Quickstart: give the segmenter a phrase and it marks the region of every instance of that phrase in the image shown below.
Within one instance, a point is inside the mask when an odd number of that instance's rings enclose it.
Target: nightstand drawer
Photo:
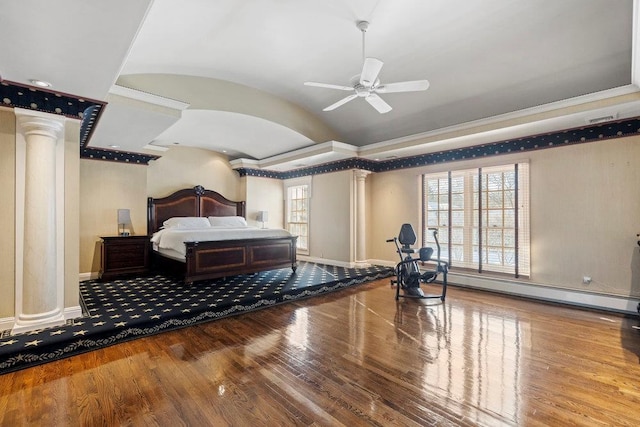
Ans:
[[[105,266],[109,269],[114,268],[133,267],[143,265],[145,261],[145,254],[144,245],[124,245],[122,246],[109,246],[105,247]]]

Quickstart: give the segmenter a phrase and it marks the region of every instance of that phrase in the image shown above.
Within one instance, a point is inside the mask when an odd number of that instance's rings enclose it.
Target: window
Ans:
[[[510,165],[453,171],[423,175],[423,246],[434,246],[433,234],[428,228],[436,228],[441,245],[441,258],[450,262],[450,266],[490,272],[507,273],[517,276],[528,276],[530,272],[529,251],[529,210],[528,163],[519,163]]]
[[[287,187],[287,228],[290,233],[298,236],[297,243],[297,250],[304,252],[308,252],[309,248],[309,208],[310,184],[300,184]]]

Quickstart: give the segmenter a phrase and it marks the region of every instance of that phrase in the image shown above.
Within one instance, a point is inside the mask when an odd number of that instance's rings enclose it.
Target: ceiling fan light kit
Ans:
[[[369,22],[365,21],[357,21],[357,27],[362,33],[362,49],[363,65],[361,73],[355,76],[351,79],[350,86],[313,82],[305,82],[304,85],[346,91],[354,92],[331,105],[323,109],[323,111],[331,111],[358,97],[363,98],[374,108],[381,114],[391,111],[392,107],[377,94],[380,93],[392,93],[401,92],[424,91],[429,88],[429,84],[428,80],[422,80],[408,81],[385,84],[381,84],[378,76],[384,64],[382,61],[376,58],[365,56],[365,34],[369,27]]]

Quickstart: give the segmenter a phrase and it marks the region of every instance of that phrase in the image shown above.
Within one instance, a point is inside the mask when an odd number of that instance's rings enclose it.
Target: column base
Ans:
[[[19,334],[41,329],[63,325],[66,321],[64,315],[58,308],[49,312],[36,314],[37,315],[20,315],[16,320],[14,326],[11,331],[11,335]]]
[[[371,267],[371,264],[369,262],[365,261],[355,261],[354,266],[355,264],[355,268],[366,268]]]

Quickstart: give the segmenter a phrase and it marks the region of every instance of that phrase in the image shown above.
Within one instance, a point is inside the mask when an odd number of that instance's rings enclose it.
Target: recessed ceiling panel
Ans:
[[[184,110],[180,120],[156,138],[153,144],[158,145],[170,146],[175,144],[211,149],[226,153],[230,158],[245,157],[256,159],[261,159],[285,152],[305,147],[314,144],[312,140],[282,125],[252,116],[237,113],[207,110]]]

